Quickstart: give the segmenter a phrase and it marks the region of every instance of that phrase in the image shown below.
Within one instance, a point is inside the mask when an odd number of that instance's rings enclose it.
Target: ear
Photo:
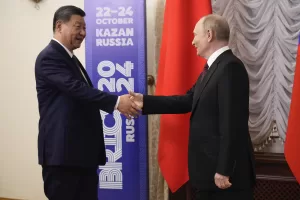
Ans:
[[[62,28],[62,24],[63,24],[61,20],[58,20],[56,23],[56,30],[57,32],[61,32]]]
[[[207,32],[207,38],[208,42],[211,42],[213,38],[213,31],[210,29],[208,29]]]

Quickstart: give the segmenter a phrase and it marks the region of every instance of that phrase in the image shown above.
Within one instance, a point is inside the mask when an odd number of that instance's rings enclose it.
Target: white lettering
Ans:
[[[114,75],[115,71],[115,67],[114,63],[113,63],[110,61],[105,60],[101,62],[98,65],[97,69],[100,76],[105,77],[110,77]],[[107,70],[104,69],[109,69]]]
[[[121,92],[123,88],[121,87],[124,86],[127,91],[134,91],[134,78],[128,78],[128,80],[127,80],[123,78],[119,78],[117,81],[116,86],[117,92]]]
[[[135,120],[133,119],[129,119],[131,120],[126,119],[126,142],[135,142],[135,137],[134,139],[135,135],[135,127],[134,129]]]
[[[116,66],[116,70],[120,72],[123,75],[127,77],[131,77],[132,72],[131,74],[131,72],[134,68],[134,64],[132,62],[128,61],[127,60],[124,64],[124,66],[120,65],[117,62]]]
[[[133,24],[133,18],[97,18],[96,20],[96,24],[100,25],[103,24],[105,25],[110,24]]]
[[[96,46],[132,46],[134,45],[132,39],[133,38],[99,38],[97,39],[96,40]]]
[[[132,7],[128,7],[127,9],[124,7],[119,7],[119,11],[118,16],[124,16],[128,15],[129,16],[133,16],[133,14]]]
[[[118,29],[119,28],[112,28],[110,29],[96,29],[96,37],[122,37],[120,36],[125,37],[130,37],[134,36],[134,29],[132,28],[125,28],[127,29],[122,28]]]
[[[110,17],[111,16],[110,12],[110,8],[108,7],[103,7],[105,8],[99,7],[97,7],[96,10],[97,10],[96,17],[104,17],[102,16],[106,17]]]
[[[105,78],[101,78],[98,82],[98,89],[102,91],[104,90],[104,86],[106,87],[109,92],[115,92],[115,78],[110,78],[110,80],[108,80]]]
[[[113,126],[106,126],[103,122],[104,138],[106,146],[107,165],[99,167],[101,171],[99,175],[100,188],[111,189],[123,189],[123,184],[122,165],[120,162],[116,162],[122,157],[122,119],[119,111],[114,111],[113,115],[114,119],[113,121],[115,122]],[[109,114],[103,111],[99,111],[104,122],[106,117]],[[108,146],[112,148],[107,148]]]
[[[123,91],[123,89],[126,89],[126,91],[134,91],[134,78],[130,78],[127,80],[123,78],[119,78],[116,83],[116,81],[115,78],[110,78],[109,80],[105,78],[101,78],[98,82],[98,89],[100,90],[104,90],[104,86],[111,92],[119,92]]]
[[[124,88],[128,91],[134,91],[134,78],[130,78],[126,79],[124,78],[120,78],[116,80],[115,78],[108,78],[113,76],[114,75],[116,71],[123,75],[124,76],[131,77],[132,73],[133,68],[134,70],[134,65],[135,64],[130,61],[125,61],[124,66],[121,65],[117,63],[115,64],[112,62],[108,60],[103,60],[98,64],[97,69],[98,73],[102,78],[99,79],[98,84],[98,89],[103,90],[104,86],[111,92],[116,92],[114,91],[121,92]]]

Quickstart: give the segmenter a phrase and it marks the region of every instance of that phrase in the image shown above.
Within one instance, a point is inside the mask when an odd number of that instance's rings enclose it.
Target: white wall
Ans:
[[[38,113],[35,87],[34,68],[35,59],[37,55],[49,42],[52,36],[52,21],[53,15],[56,9],[61,6],[71,4],[83,8],[84,4],[84,0],[43,0],[40,4],[40,10],[35,9],[34,4],[29,0],[0,0],[0,37],[1,41],[0,46],[0,126],[0,197],[6,197],[33,200],[42,200],[46,199],[43,192],[43,184],[41,174],[41,168],[38,164],[37,155]],[[147,12],[148,32],[154,29],[154,11],[157,0],[148,0]],[[148,59],[153,62],[153,52],[151,49],[154,43],[153,34],[149,34],[148,38],[149,50]],[[81,48],[75,52],[81,61],[85,64],[84,43]],[[152,66],[154,63],[148,64]]]

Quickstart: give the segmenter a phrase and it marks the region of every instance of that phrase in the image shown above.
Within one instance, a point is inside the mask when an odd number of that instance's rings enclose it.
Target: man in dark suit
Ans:
[[[140,94],[131,92],[132,98],[143,110],[143,114],[165,114],[186,113],[191,112],[190,123],[190,130],[188,156],[188,163],[190,182],[192,187],[196,189],[196,200],[217,200],[221,199],[236,200],[253,200],[253,188],[255,183],[254,156],[251,140],[248,129],[249,105],[249,82],[247,72],[243,64],[232,52],[228,46],[230,31],[228,24],[223,17],[216,15],[209,15],[202,18],[197,24],[194,30],[194,37],[193,44],[197,50],[197,54],[207,59],[207,63],[202,74],[199,77],[196,83],[185,95],[169,96],[153,96]]]
[[[90,79],[84,68],[73,53],[73,50],[79,48],[86,35],[85,22],[84,20],[85,12],[81,9],[74,6],[63,6],[54,13],[53,26],[54,37],[46,48],[41,51],[36,60],[35,69],[36,85],[40,117],[39,124],[38,147],[38,153],[39,163],[43,169],[44,191],[49,200],[98,200],[98,183],[97,166],[106,164],[106,156],[103,132],[102,121],[100,114],[99,109],[111,113],[116,109],[128,117],[136,116],[138,108],[130,99],[128,94],[119,97],[115,95],[100,91],[94,88]]]

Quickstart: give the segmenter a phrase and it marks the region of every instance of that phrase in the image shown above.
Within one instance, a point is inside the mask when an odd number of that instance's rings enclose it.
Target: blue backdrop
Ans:
[[[86,69],[92,80],[93,84],[101,90],[106,91],[120,95],[127,94],[129,90],[142,93],[146,93],[146,60],[145,56],[146,52],[145,37],[145,0],[85,0],[85,7],[87,28],[86,47]],[[148,199],[148,166],[147,143],[147,119],[144,115],[136,119],[128,120],[116,110],[113,115],[101,111],[103,120],[107,157],[107,165],[99,167],[99,199],[112,200],[144,200]]]

